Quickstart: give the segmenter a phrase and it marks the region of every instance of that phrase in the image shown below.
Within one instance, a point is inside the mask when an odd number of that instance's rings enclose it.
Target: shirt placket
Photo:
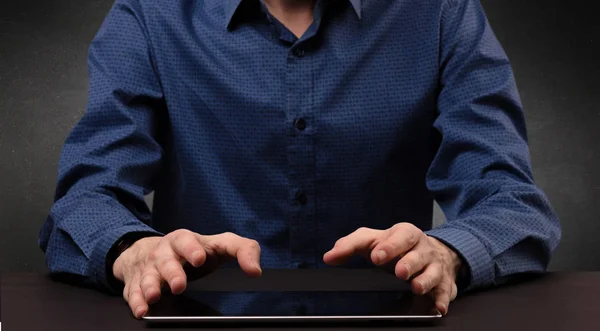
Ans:
[[[317,57],[313,50],[309,49],[310,41],[316,34],[320,25],[323,2],[318,0],[314,14],[314,21],[302,38],[298,39],[275,18],[271,16],[261,1],[261,7],[272,27],[272,31],[282,43],[288,45],[286,55],[284,84],[283,88],[287,131],[287,145],[288,174],[289,185],[288,192],[289,216],[288,220],[289,230],[289,263],[291,268],[307,268],[316,266],[318,244],[316,211],[317,209],[315,180],[316,176],[315,152],[314,139],[317,131],[314,102],[314,63]]]
[[[312,99],[313,78],[311,58],[304,46],[304,42],[300,40],[293,45],[287,53],[286,70],[286,116],[289,129],[288,142],[289,186],[289,202],[291,206],[291,211],[289,223],[290,229],[290,256],[292,267],[306,268],[316,266],[316,232],[315,169],[315,154],[314,137],[316,130],[314,109]]]

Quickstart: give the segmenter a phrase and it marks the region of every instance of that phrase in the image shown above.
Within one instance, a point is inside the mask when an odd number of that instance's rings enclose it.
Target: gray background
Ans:
[[[539,186],[547,193],[563,224],[563,240],[551,264],[551,269],[600,270],[600,249],[596,242],[600,235],[600,85],[600,22],[589,1],[578,0],[564,1],[482,0],[492,26],[512,61],[526,112],[535,177]],[[87,98],[87,49],[113,0],[0,0],[0,271],[45,271],[44,257],[37,246],[37,234],[51,205],[61,146],[69,131],[83,113]],[[437,211],[435,219],[438,223],[444,217]]]

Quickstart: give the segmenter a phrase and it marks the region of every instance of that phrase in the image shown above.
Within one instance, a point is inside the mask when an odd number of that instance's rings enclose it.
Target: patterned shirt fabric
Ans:
[[[40,233],[40,244],[51,272],[78,276],[87,283],[112,292],[106,254],[125,234],[162,235],[182,227],[203,234],[231,232],[260,242],[262,268],[326,268],[321,256],[340,238],[361,227],[384,229],[402,221],[411,223],[456,250],[468,266],[469,289],[494,285],[519,272],[544,272],[561,235],[559,222],[545,194],[535,185],[531,169],[524,115],[510,63],[495,35],[478,0],[316,1],[313,23],[299,39],[266,10],[262,1],[244,0],[116,0],[89,49],[89,99],[86,112],[67,138],[61,155],[54,204]],[[432,230],[433,199],[439,203],[448,221]],[[351,260],[345,267],[369,267],[371,263],[361,258]],[[155,191],[152,212],[144,202],[144,196]]]

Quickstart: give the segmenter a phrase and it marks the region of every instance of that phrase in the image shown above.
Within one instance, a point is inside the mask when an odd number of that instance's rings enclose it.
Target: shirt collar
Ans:
[[[242,0],[222,0],[224,5],[226,24],[228,28],[234,15]],[[348,0],[354,8],[355,12],[360,20],[362,12],[361,9],[362,0]]]

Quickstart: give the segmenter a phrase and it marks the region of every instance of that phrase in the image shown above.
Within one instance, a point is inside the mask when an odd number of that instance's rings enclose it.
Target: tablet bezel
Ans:
[[[388,322],[399,321],[409,321],[413,322],[420,321],[428,321],[437,320],[443,316],[439,311],[437,315],[388,315],[384,316],[380,315],[348,315],[338,316],[334,315],[330,316],[324,315],[313,316],[309,315],[305,316],[144,316],[143,319],[149,322],[170,322],[175,323],[186,322],[204,322],[211,323],[234,322],[240,323],[267,322],[285,323],[290,322],[364,322],[386,321]]]
[[[373,322],[378,321],[382,322],[403,321],[420,321],[435,320],[441,318],[442,314],[436,309],[432,302],[432,314],[416,314],[407,312],[406,314],[358,314],[354,315],[350,314],[338,315],[333,314],[305,315],[271,315],[267,314],[263,315],[209,315],[181,315],[160,313],[153,315],[151,308],[149,314],[141,317],[148,322],[165,322],[169,323],[192,322],[219,323],[227,322],[236,323],[272,322],[279,323],[302,322]],[[336,293],[343,294],[350,292],[363,293],[372,291],[316,291],[319,292],[326,292],[333,295]],[[259,293],[264,291],[216,291],[223,293],[239,293],[250,292]],[[265,292],[290,293],[302,293],[306,291],[267,291]],[[376,292],[387,292],[394,293],[397,291],[373,291]],[[204,302],[198,301],[199,304],[210,306]],[[171,300],[177,300],[177,297],[169,296]],[[413,294],[407,292],[408,295],[414,296]],[[186,298],[189,300],[195,300],[191,298]]]

